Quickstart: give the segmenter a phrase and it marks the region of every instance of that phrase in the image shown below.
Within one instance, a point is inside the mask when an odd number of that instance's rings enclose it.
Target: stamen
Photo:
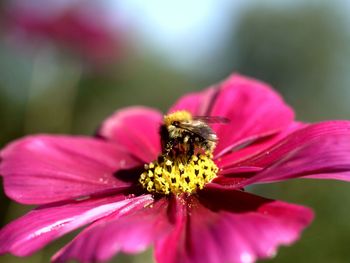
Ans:
[[[141,184],[148,192],[153,193],[163,194],[167,195],[171,193],[176,194],[186,193],[191,194],[197,191],[197,189],[203,189],[204,185],[210,182],[216,175],[218,168],[212,160],[212,155],[200,154],[192,156],[190,160],[186,161],[179,158],[170,161],[169,157],[165,157],[161,162],[157,161],[152,162],[145,167],[145,171],[141,175],[139,181]]]

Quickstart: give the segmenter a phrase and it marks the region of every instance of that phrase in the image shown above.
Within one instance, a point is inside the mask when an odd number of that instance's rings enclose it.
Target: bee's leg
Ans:
[[[174,141],[172,140],[168,140],[164,148],[163,153],[165,155],[169,155],[169,154],[172,150],[174,147]]]
[[[187,154],[188,158],[188,162],[194,154],[195,152],[195,144],[193,138],[190,138],[189,141],[188,145],[187,143],[188,147]]]
[[[176,140],[175,138],[174,143],[173,149],[176,156],[180,156],[184,154],[183,153],[185,150],[185,148],[183,144],[182,145],[182,141],[179,141],[177,138]]]
[[[161,142],[161,144],[162,154],[166,155],[169,151],[169,147],[171,148],[169,144],[169,135],[167,129],[165,125],[161,125],[159,131]]]
[[[209,143],[204,141],[203,144],[204,153],[205,152],[209,152],[210,150],[210,144]]]

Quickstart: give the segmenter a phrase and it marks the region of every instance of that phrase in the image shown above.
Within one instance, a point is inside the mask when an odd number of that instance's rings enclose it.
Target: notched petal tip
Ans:
[[[133,200],[126,199],[122,194],[117,196],[94,199],[90,199],[82,201],[69,202],[60,204],[42,206],[35,209],[23,216],[5,226],[0,232],[0,253],[11,253],[17,256],[29,256],[52,241],[75,229],[116,212]]]
[[[178,222],[174,232],[165,240],[156,245],[156,256],[159,263],[167,263],[183,262],[188,263],[198,262],[202,263],[221,262],[254,262],[259,259],[269,258],[273,257],[279,246],[292,244],[299,238],[303,229],[311,223],[313,216],[311,209],[301,206],[268,199],[243,192],[226,190],[210,189],[206,193],[202,192],[198,199],[191,197],[187,207],[187,211]],[[204,258],[203,251],[207,251]]]
[[[240,163],[237,165],[251,165],[265,168],[263,170],[245,181],[240,182],[242,187],[251,184],[281,181],[296,178],[307,178],[332,179],[350,181],[350,121],[327,121],[313,124],[312,124],[297,130],[251,158]]]
[[[148,246],[167,235],[173,227],[168,215],[169,211],[168,200],[162,198],[155,201],[153,199],[140,202],[127,211],[120,214],[115,214],[101,221],[96,222],[84,230],[71,242],[54,255],[52,259],[53,262],[66,262],[73,259],[82,262],[103,262],[109,260],[116,254],[120,252],[131,253],[138,253],[145,250]],[[84,253],[81,252],[84,248]]]

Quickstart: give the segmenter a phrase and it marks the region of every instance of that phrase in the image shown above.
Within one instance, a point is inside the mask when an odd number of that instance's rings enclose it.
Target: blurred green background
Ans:
[[[84,0],[16,1],[0,1],[0,148],[12,140],[28,134],[39,133],[92,134],[101,121],[115,110],[125,106],[139,104],[153,106],[165,111],[175,100],[186,92],[201,89],[223,79],[234,71],[261,79],[273,85],[295,109],[299,120],[311,122],[328,119],[349,119],[350,115],[350,49],[350,23],[349,19],[350,1],[316,1],[192,0],[184,1],[139,0],[121,1],[106,0],[92,1]],[[331,181],[294,180],[287,182],[256,187],[251,190],[264,196],[307,205],[313,207],[316,213],[316,220],[304,233],[301,240],[290,248],[280,248],[278,255],[268,262],[350,262],[350,220],[350,184]],[[74,235],[70,235],[57,241],[30,257],[22,259],[7,255],[0,257],[0,262],[48,262],[51,255]],[[23,214],[31,208],[12,203],[0,192],[1,212],[0,220],[2,225]],[[148,251],[141,255],[134,256],[120,255],[115,258],[115,262],[152,262],[152,252]]]

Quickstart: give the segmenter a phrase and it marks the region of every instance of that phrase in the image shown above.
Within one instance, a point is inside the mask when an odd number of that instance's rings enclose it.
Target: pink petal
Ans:
[[[293,133],[269,149],[250,159],[238,164],[240,166],[253,166],[264,167],[265,169],[249,179],[242,182],[241,187],[249,184],[256,183],[279,181],[299,177],[306,177],[328,179],[334,179],[350,181],[350,122],[346,121],[329,121],[311,125]]]
[[[228,124],[215,124],[213,127],[217,134],[219,139],[219,143],[214,154],[219,157],[235,148],[239,142],[242,142],[248,138],[260,138],[264,136],[272,135],[288,127],[293,120],[294,114],[292,110],[282,99],[279,95],[270,88],[267,84],[235,74],[231,76],[216,87],[212,87],[204,91],[190,94],[183,97],[177,101],[173,107],[171,107],[170,112],[178,110],[188,110],[194,115],[206,115],[227,117],[231,122]]]
[[[242,140],[243,147],[238,149],[234,149],[230,152],[226,152],[222,157],[215,156],[216,163],[221,169],[225,170],[230,167],[234,167],[237,163],[241,163],[246,160],[252,158],[260,153],[265,151],[272,146],[286,137],[290,134],[302,128],[307,126],[307,124],[297,122],[293,122],[287,127],[278,133],[271,136],[259,138],[259,137],[249,145],[249,141],[250,137]],[[248,145],[244,146],[244,145],[248,142]]]
[[[166,239],[158,242],[156,246],[156,257],[159,263],[173,263],[177,262],[188,263],[211,263],[232,262],[239,263],[254,262],[258,259],[273,257],[279,245],[289,245],[298,239],[302,230],[312,221],[313,215],[311,209],[278,201],[270,200],[242,192],[208,189],[201,193],[199,200],[192,197],[189,201],[187,213],[183,214],[182,220],[178,221],[177,229]]]
[[[6,194],[11,198],[21,203],[32,204],[43,204],[68,199],[72,199],[111,190],[123,190],[131,186],[131,182],[127,182],[116,178],[114,173],[122,169],[129,169],[141,164],[117,146],[100,140],[82,137],[72,137],[41,135],[27,137],[16,141],[10,144],[0,152],[1,161],[0,166],[0,173],[4,179],[4,185]]]
[[[38,208],[4,227],[0,232],[0,254],[8,252],[18,256],[27,256],[40,249],[53,240],[58,238],[71,231],[100,218],[124,209],[132,204],[133,206],[138,203],[142,202],[142,205],[153,200],[150,196],[145,196],[132,199],[127,199],[123,196],[118,196],[82,201],[78,201],[71,203],[63,204],[55,206],[50,206]]]
[[[136,209],[128,214],[123,216],[117,215],[113,215],[103,220],[98,221],[86,229],[71,242],[58,252],[53,258],[53,262],[66,262],[73,259],[83,262],[98,262],[108,260],[118,252],[135,253],[145,250],[150,244],[161,238],[168,233],[171,228],[168,212],[169,213],[168,199],[163,198],[147,206],[141,207],[136,211]]]
[[[145,163],[155,160],[159,154],[161,150],[159,132],[159,128],[162,122],[162,114],[158,111],[154,109],[145,107],[129,107],[116,112],[103,123],[99,131],[99,135],[113,141],[127,149]]]
[[[210,115],[210,110],[212,106],[212,105],[215,101],[216,96],[218,92],[218,89],[214,87],[212,87],[200,92],[196,92],[190,93],[182,97],[171,107],[169,111],[170,113],[176,111],[182,110],[186,110],[190,112],[192,115],[197,116],[201,116]]]
[[[217,155],[222,155],[222,152],[226,152],[230,150],[235,143],[245,138],[256,136],[263,134],[271,134],[276,133],[284,129],[290,125],[294,118],[293,110],[289,107],[277,93],[272,90],[270,86],[262,82],[237,75],[233,75],[221,84],[221,89],[216,99],[211,111],[211,115],[218,116],[222,116],[230,119],[230,125],[216,125],[216,132],[219,139],[219,143],[215,151]]]

